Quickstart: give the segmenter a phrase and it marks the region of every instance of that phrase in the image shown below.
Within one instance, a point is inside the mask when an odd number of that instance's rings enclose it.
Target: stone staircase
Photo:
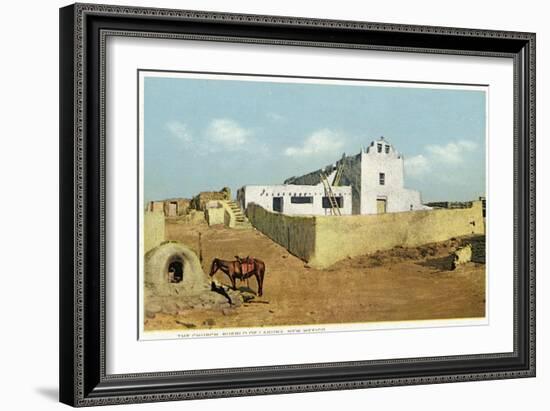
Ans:
[[[237,202],[236,202],[232,200],[231,201],[227,201],[227,204],[231,210],[235,217],[235,227],[233,228],[240,229],[248,229],[253,227],[244,214]]]

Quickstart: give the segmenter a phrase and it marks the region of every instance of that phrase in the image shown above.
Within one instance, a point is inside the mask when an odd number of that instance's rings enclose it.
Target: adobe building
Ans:
[[[331,205],[323,185],[320,181],[317,185],[297,185],[293,184],[262,186],[256,185],[245,186],[237,191],[237,200],[242,209],[245,210],[250,202],[262,206],[265,210],[279,212],[288,215],[331,215]],[[349,215],[352,211],[352,188],[349,186],[331,186],[332,190],[338,206],[340,210],[341,215]]]
[[[353,156],[344,156],[334,164],[298,177],[292,177],[284,181],[284,185],[245,186],[238,190],[237,199],[244,211],[250,203],[258,204],[268,211],[274,211],[289,215],[332,215],[328,190],[322,179],[324,174],[340,210],[340,215],[359,214],[379,214],[408,211],[429,210],[430,208],[422,204],[420,192],[405,188],[404,179],[404,160],[402,155],[388,142],[382,137]]]
[[[151,201],[147,204],[146,211],[153,212],[161,212],[167,217],[176,217],[186,215],[190,207],[191,200],[183,198],[173,198],[160,201]]]
[[[211,201],[220,200],[231,200],[231,191],[228,187],[224,187],[219,191],[207,191],[201,192],[192,198],[190,205],[191,208],[202,211],[206,210],[206,204]]]

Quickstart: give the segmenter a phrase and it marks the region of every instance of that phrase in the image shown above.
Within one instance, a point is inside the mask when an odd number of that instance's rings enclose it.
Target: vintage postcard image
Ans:
[[[487,324],[486,213],[488,87],[481,85],[433,84],[389,81],[139,70],[139,92],[139,274],[140,339],[185,338],[364,330],[388,328]]]

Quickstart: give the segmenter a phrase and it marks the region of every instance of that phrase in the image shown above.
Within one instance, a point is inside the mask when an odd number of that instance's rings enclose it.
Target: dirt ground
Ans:
[[[450,271],[450,253],[467,240],[484,244],[484,238],[461,238],[415,248],[397,248],[372,255],[349,258],[323,270],[313,269],[283,248],[255,229],[238,230],[222,227],[209,227],[205,224],[184,224],[168,220],[166,228],[167,239],[180,241],[193,249],[199,256],[199,232],[202,233],[203,270],[208,273],[213,257],[233,260],[235,255],[257,257],[265,262],[266,270],[263,295],[233,310],[185,310],[172,315],[160,313],[152,319],[146,319],[145,330],[196,329],[293,325],[306,325],[363,322],[485,317],[485,264],[472,262]],[[229,278],[219,271],[215,277],[219,282],[229,285]],[[249,279],[250,289],[257,290],[256,279]]]

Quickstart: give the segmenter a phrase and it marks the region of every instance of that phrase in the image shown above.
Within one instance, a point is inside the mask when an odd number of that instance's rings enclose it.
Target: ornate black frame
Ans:
[[[60,401],[79,406],[312,391],[526,377],[535,377],[535,34],[529,33],[312,19],[83,4],[76,4],[60,9],[60,235]],[[196,371],[181,371],[124,375],[105,375],[104,243],[105,223],[104,194],[104,122],[105,38],[110,35],[193,39],[323,47],[358,48],[391,51],[473,55],[512,58],[514,63],[514,305],[514,352],[463,356],[368,361]]]

